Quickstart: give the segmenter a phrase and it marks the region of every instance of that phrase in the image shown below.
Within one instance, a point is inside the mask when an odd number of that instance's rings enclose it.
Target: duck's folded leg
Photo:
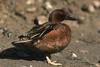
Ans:
[[[60,63],[55,62],[57,61],[51,61],[49,57],[47,55],[46,57],[47,63],[55,66],[63,65]]]

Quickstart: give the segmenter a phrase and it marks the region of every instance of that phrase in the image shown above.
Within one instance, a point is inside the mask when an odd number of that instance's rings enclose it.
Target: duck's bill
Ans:
[[[79,17],[72,14],[70,15],[68,15],[64,18],[67,20],[78,20],[79,18]]]

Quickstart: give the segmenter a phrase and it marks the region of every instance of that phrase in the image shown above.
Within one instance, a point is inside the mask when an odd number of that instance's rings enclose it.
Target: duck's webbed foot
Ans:
[[[57,61],[51,61],[49,57],[47,55],[46,57],[47,63],[55,66],[63,65],[60,63],[55,62]]]

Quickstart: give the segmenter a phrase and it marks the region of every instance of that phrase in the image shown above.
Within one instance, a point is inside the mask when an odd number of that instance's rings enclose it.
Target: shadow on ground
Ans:
[[[25,48],[27,47],[23,45],[22,47],[22,44],[18,44],[16,45],[18,46],[14,45],[15,46],[7,49],[6,49],[1,52],[0,53],[0,59],[8,59],[21,60],[19,59],[27,60],[31,60],[29,61],[34,60],[41,61],[45,60],[45,55],[43,53],[36,49],[32,50],[29,48]]]

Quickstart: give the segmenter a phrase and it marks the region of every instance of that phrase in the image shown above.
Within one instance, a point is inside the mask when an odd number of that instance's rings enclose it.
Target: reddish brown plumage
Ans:
[[[53,30],[43,36],[40,40],[40,41],[35,47],[44,52],[48,54],[55,53],[60,51],[66,47],[69,43],[71,39],[71,31],[69,27],[70,26],[68,26],[64,24],[57,24],[53,29]]]

